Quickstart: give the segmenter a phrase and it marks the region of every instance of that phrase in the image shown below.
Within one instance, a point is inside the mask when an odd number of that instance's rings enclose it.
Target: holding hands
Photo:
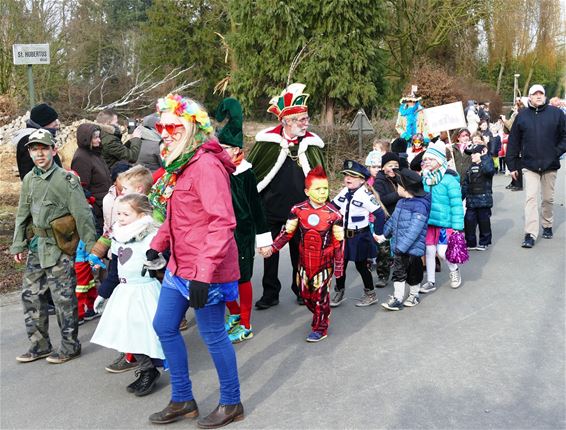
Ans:
[[[273,253],[273,250],[271,246],[268,246],[264,247],[258,248],[258,251],[261,256],[265,258],[269,258]]]

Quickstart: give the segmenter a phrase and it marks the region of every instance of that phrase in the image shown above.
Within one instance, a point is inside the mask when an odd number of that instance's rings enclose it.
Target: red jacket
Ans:
[[[174,191],[168,203],[166,219],[151,243],[151,248],[161,252],[170,247],[171,256],[167,267],[171,273],[187,280],[195,280],[208,283],[221,283],[239,280],[238,252],[234,236],[236,224],[230,188],[230,174],[236,169],[227,154],[220,146],[216,140],[211,140],[202,145],[177,179]]]

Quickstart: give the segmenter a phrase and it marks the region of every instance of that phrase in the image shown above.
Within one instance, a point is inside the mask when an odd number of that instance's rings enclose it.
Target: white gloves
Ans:
[[[386,241],[386,239],[384,235],[374,235],[374,237],[377,243],[380,244]]]
[[[100,296],[98,296],[95,300],[93,307],[94,307],[94,311],[99,314],[100,314],[103,312],[106,300],[106,299]]]

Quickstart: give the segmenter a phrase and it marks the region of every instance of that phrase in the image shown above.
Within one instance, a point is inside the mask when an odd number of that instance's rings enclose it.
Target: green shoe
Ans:
[[[248,329],[241,325],[239,325],[232,329],[232,332],[229,333],[229,338],[232,343],[238,343],[252,338],[253,337],[253,333],[251,327]]]
[[[228,333],[231,333],[232,330],[239,325],[240,319],[240,314],[236,314],[232,315],[230,314],[226,316],[225,323],[225,328]]]

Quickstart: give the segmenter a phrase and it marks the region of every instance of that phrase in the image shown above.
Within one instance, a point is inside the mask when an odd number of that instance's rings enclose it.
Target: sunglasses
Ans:
[[[159,122],[158,121],[155,125],[155,127],[156,131],[160,134],[162,134],[164,130],[171,136],[175,134],[179,128],[185,127],[181,124],[163,124]]]

